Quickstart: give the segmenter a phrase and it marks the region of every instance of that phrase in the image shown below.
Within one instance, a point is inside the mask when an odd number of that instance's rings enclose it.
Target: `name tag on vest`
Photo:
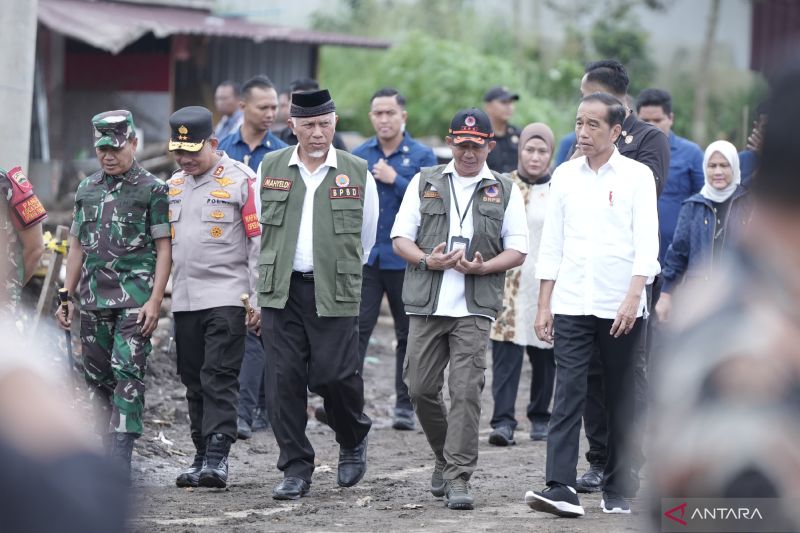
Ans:
[[[292,180],[276,178],[265,177],[263,183],[262,188],[267,189],[279,190],[284,191],[288,191],[292,188],[293,182]]]
[[[353,187],[331,187],[329,190],[329,199],[360,199],[360,187],[355,186]]]
[[[429,190],[431,189],[424,191],[423,196],[423,198],[441,198],[441,196],[439,192],[435,190]]]

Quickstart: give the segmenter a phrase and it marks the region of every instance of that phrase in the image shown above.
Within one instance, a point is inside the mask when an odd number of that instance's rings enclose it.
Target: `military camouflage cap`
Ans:
[[[115,110],[105,112],[95,115],[92,119],[92,123],[94,130],[95,140],[94,147],[110,146],[116,148],[124,147],[129,139],[135,137],[135,129],[132,114],[126,110]]]

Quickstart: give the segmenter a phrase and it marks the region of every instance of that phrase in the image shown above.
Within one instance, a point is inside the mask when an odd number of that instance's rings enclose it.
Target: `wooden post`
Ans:
[[[58,288],[59,276],[63,260],[65,254],[60,253],[57,248],[51,251],[51,256],[49,264],[37,305],[31,328],[31,334],[35,334],[40,320],[45,313],[49,314],[51,312],[56,292]],[[60,225],[56,227],[55,238],[57,245],[63,241],[68,241],[69,231],[69,227]]]

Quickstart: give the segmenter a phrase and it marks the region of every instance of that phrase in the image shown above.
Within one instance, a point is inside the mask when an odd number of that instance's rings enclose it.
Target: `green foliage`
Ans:
[[[729,140],[742,150],[755,118],[755,107],[767,95],[767,86],[763,79],[757,77],[743,87],[727,88],[713,92],[709,96],[707,119],[707,128],[709,141],[721,139]],[[674,119],[673,131],[680,136],[692,138],[692,118],[696,85],[695,76],[684,73],[673,77],[673,85],[667,88],[672,95]],[[703,144],[701,139],[692,139],[699,143]],[[749,111],[746,117],[742,116],[744,111]]]
[[[533,83],[526,86],[523,73],[510,60],[480,52],[470,45],[414,33],[384,52],[331,48],[322,51],[320,78],[322,83],[332,91],[341,118],[340,129],[360,131],[364,135],[374,134],[368,116],[370,96],[379,88],[388,86],[395,87],[406,96],[409,115],[408,128],[413,135],[420,136],[431,135],[444,136],[453,114],[460,108],[481,106],[483,93],[492,85],[505,85],[520,93],[520,99],[516,106],[514,122],[520,126],[533,121],[545,121],[558,131],[568,129],[574,109],[574,95],[567,95],[568,106],[534,96],[535,84],[568,93],[564,88],[569,86],[566,76],[574,74],[575,65],[566,63],[542,73],[537,71],[531,76]]]
[[[650,85],[655,72],[655,66],[647,49],[647,33],[637,30],[640,26],[628,17],[614,19],[608,18],[601,18],[593,26],[591,32],[591,38],[597,58],[614,58],[621,62],[626,67],[630,80],[629,92],[634,95]]]

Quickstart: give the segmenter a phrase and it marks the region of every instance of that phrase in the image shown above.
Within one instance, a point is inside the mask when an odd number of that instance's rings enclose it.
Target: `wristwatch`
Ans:
[[[430,256],[426,255],[419,259],[418,266],[419,270],[425,271],[428,270],[427,259]]]

